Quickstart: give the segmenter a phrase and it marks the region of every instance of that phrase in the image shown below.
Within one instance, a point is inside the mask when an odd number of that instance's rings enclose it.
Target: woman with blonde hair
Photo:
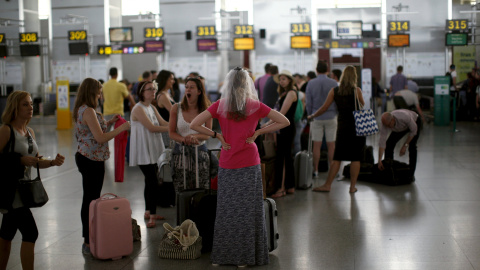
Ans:
[[[87,255],[90,254],[89,239],[89,205],[91,201],[100,197],[104,179],[105,171],[105,162],[110,156],[108,142],[122,132],[130,129],[130,125],[128,121],[112,131],[107,132],[108,128],[117,121],[119,116],[115,115],[112,119],[107,122],[104,118],[102,114],[95,111],[98,100],[102,94],[102,86],[99,81],[92,78],[85,78],[81,84],[78,90],[73,112],[73,117],[75,124],[75,135],[77,142],[77,151],[75,155],[75,160],[79,171],[82,175],[83,189],[83,196],[81,214],[84,242],[82,246],[82,253]]]
[[[338,111],[338,122],[335,146],[334,157],[330,167],[326,182],[321,186],[314,188],[313,191],[322,192],[329,192],[335,176],[338,172],[340,167],[341,161],[351,161],[351,165],[350,169],[351,175],[350,180],[351,180],[349,192],[353,193],[358,190],[355,186],[360,169],[360,160],[363,154],[363,149],[366,142],[366,137],[356,135],[355,121],[353,113],[358,98],[357,108],[365,105],[361,89],[356,86],[357,82],[357,75],[355,67],[351,66],[347,66],[341,76],[339,86],[331,89],[324,104],[313,114],[307,117],[312,119],[324,113],[330,106],[335,101]]]
[[[19,175],[14,176],[11,172],[2,172],[2,196],[1,200],[5,200],[7,196],[10,200],[1,206],[0,211],[3,215],[0,233],[0,269],[6,269],[11,249],[11,243],[18,229],[22,235],[22,242],[20,252],[21,265],[23,269],[34,269],[34,249],[38,234],[38,230],[34,218],[30,209],[24,205],[15,185],[11,187],[6,187],[6,181],[16,183],[16,181],[11,180],[31,180],[31,170],[32,166],[37,166],[42,169],[54,166],[61,166],[65,159],[62,155],[58,154],[54,160],[46,160],[41,158],[38,153],[38,148],[33,130],[27,126],[33,115],[33,104],[32,99],[29,93],[25,91],[15,91],[8,96],[5,111],[3,112],[2,119],[3,124],[0,128],[0,148],[3,154],[10,152],[12,144],[17,158],[8,161],[9,169],[13,171],[20,171]],[[14,177],[19,179],[4,179],[7,177]],[[2,162],[6,162],[2,157]]]
[[[259,101],[253,80],[249,76],[247,72],[241,68],[235,68],[228,73],[224,84],[221,89],[222,97],[194,119],[190,124],[191,128],[206,136],[218,138],[222,145],[219,163],[217,209],[214,230],[213,248],[211,258],[213,265],[236,265],[243,267],[250,265],[265,265],[269,263],[267,237],[263,199],[263,190],[259,155],[255,140],[259,135],[274,131],[289,125],[289,121],[280,113],[271,109]],[[221,126],[222,134],[218,133],[202,125],[207,122],[211,122],[212,118],[217,118]],[[267,117],[273,122],[268,126],[255,131],[259,119]]]

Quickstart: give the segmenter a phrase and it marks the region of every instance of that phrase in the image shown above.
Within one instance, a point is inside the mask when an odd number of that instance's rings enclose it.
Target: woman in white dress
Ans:
[[[156,214],[156,202],[155,198],[156,194],[157,179],[156,175],[158,169],[156,164],[159,157],[165,149],[161,133],[168,131],[168,122],[163,119],[159,114],[156,108],[151,104],[155,97],[155,93],[157,90],[157,83],[150,81],[140,82],[138,89],[138,93],[139,101],[132,110],[131,115],[130,153],[130,166],[136,166],[138,165],[145,177],[145,186],[144,193],[146,209],[144,217],[149,220],[147,224],[147,228],[154,228],[156,220],[164,219],[163,217]]]

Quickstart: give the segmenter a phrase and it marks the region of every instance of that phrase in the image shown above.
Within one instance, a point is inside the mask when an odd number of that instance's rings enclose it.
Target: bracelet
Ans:
[[[217,133],[218,132],[214,131],[214,136],[213,134],[212,138],[216,138]]]
[[[53,161],[52,159],[50,162],[50,166],[54,166]]]

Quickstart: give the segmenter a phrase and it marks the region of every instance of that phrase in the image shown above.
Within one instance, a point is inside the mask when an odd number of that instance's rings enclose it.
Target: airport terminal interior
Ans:
[[[278,247],[269,253],[269,265],[247,267],[258,269],[331,269],[382,270],[386,269],[445,270],[480,270],[480,159],[479,120],[480,58],[477,26],[480,10],[479,0],[210,0],[0,0],[0,113],[4,111],[8,95],[17,90],[29,91],[33,100],[33,117],[28,126],[34,130],[40,155],[51,160],[59,153],[66,157],[63,166],[41,170],[41,177],[50,200],[43,207],[31,209],[39,231],[35,247],[35,270],[91,269],[237,269],[236,265],[213,266],[209,252],[194,260],[161,259],[158,255],[159,245],[164,235],[163,222],[176,223],[176,207],[158,207],[156,212],[166,218],[154,228],[147,228],[148,219],[144,219],[144,176],[139,168],[125,163],[124,182],[114,182],[115,163],[113,157],[105,162],[106,170],[102,193],[112,193],[130,200],[133,218],[140,224],[141,240],[133,243],[133,253],[118,260],[101,260],[82,254],[82,226],[80,214],[83,193],[82,178],[75,162],[77,147],[72,117],[73,105],[81,82],[87,77],[108,82],[110,67],[118,68],[118,80],[127,80],[133,84],[141,80],[145,71],[170,70],[180,82],[194,72],[202,76],[208,97],[214,102],[221,97],[219,90],[229,70],[239,66],[248,69],[254,79],[262,78],[267,62],[305,79],[311,70],[314,75],[318,60],[328,63],[329,75],[348,66],[355,68],[367,108],[372,108],[381,130],[381,113],[393,109],[389,90],[398,66],[403,66],[403,75],[416,85],[416,94],[425,120],[418,141],[418,158],[414,183],[394,186],[358,180],[356,193],[349,193],[350,180],[340,173],[347,162],[343,163],[329,193],[296,189],[294,193],[275,199],[278,211]],[[6,270],[22,269],[20,251],[22,235],[16,232]],[[380,137],[379,133],[366,137],[366,144],[373,147],[374,159],[377,164]],[[313,188],[326,182],[328,172],[324,171],[313,177]],[[402,142],[395,149],[395,160],[408,163],[408,155],[399,157]],[[209,149],[220,148],[219,140],[212,138],[206,142]],[[112,154],[116,148],[112,139],[108,144]]]

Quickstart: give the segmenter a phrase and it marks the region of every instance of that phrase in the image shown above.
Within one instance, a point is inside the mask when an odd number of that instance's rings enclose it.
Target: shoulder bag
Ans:
[[[22,202],[25,207],[31,208],[35,208],[40,207],[44,205],[48,202],[49,198],[43,185],[40,175],[39,165],[37,162],[36,166],[37,170],[37,177],[32,180],[20,180],[19,183],[18,189]],[[33,147],[33,141],[28,139],[29,147]],[[32,136],[28,130],[28,136]]]
[[[357,136],[366,136],[373,135],[379,132],[379,129],[374,115],[372,109],[363,109],[363,107],[360,103],[357,94],[357,89],[354,89],[354,94],[355,110],[353,113],[355,121],[356,133]],[[357,106],[357,102],[360,108],[359,110]]]
[[[201,256],[202,238],[199,234],[199,232],[195,224],[192,220],[186,219],[181,225],[174,228],[168,223],[163,224],[165,231],[164,235],[161,241],[158,253],[159,257],[169,259],[196,259]]]

